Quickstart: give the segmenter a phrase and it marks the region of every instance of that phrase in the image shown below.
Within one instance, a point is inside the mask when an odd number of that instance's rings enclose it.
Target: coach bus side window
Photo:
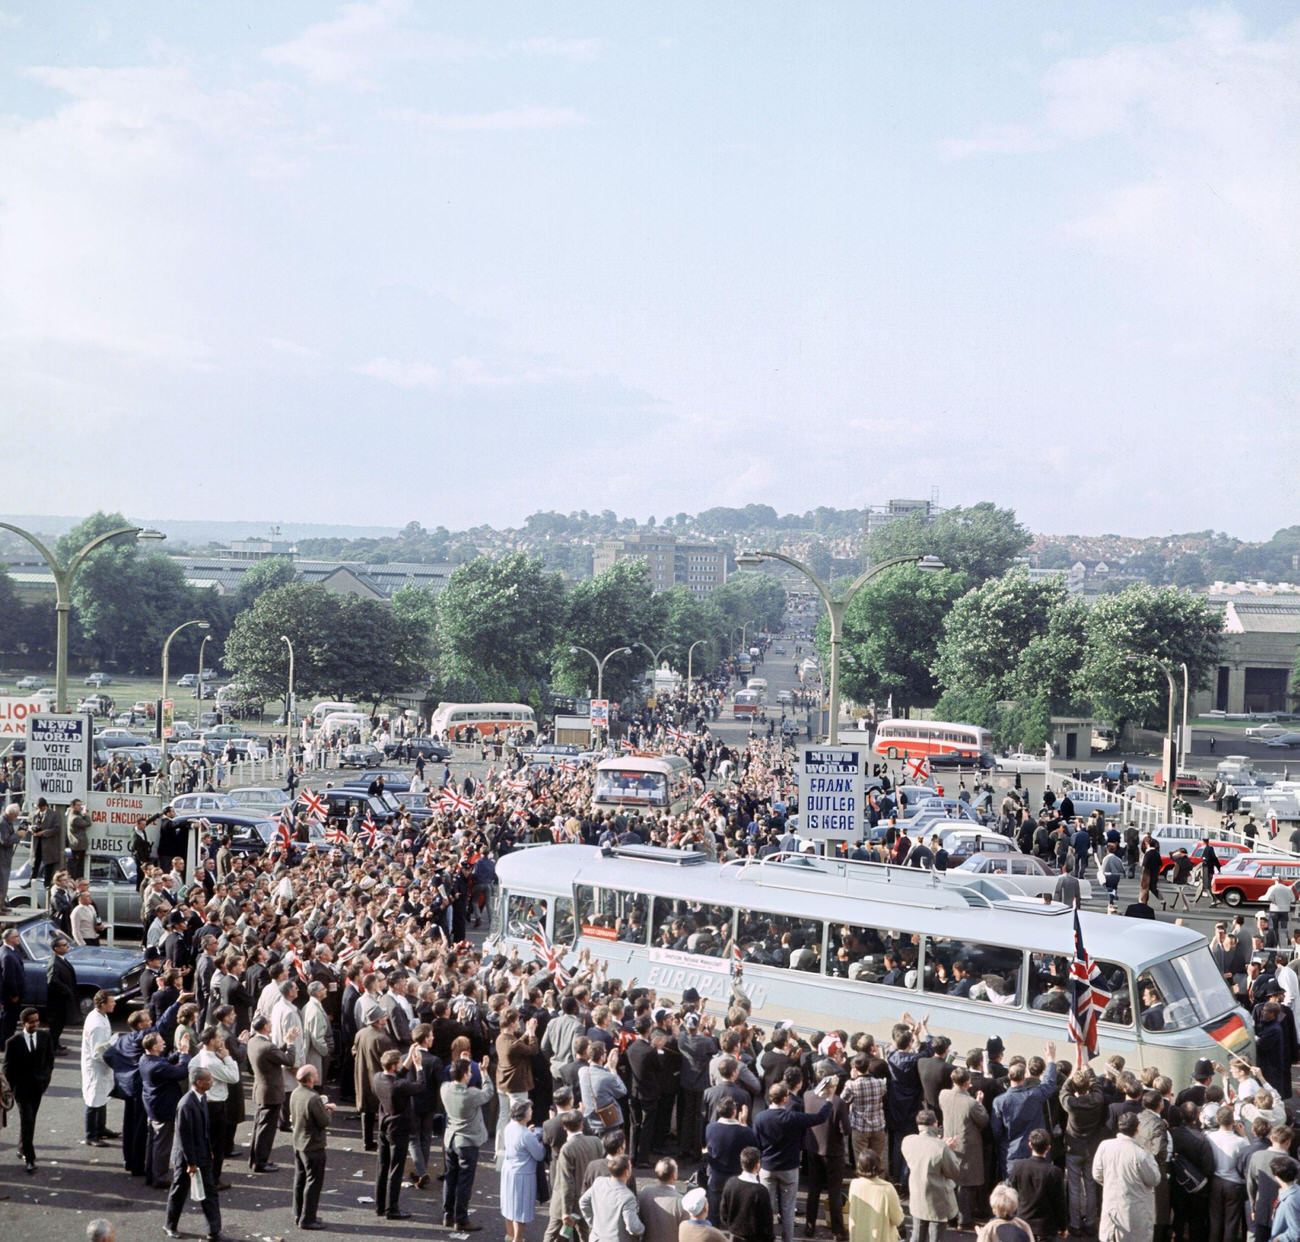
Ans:
[[[988,1004],[1011,1007],[1018,1005],[1023,961],[1023,950],[939,937],[926,937],[926,990],[966,998]]]
[[[889,986],[914,987],[917,958],[914,946],[892,931],[848,924],[831,924],[827,944],[824,974],[864,982],[883,983]]]
[[[507,905],[507,918],[508,928],[522,925],[534,930],[539,922],[544,926],[547,912],[547,901],[543,898],[524,894],[510,893]]]
[[[743,961],[815,973],[820,971],[822,951],[823,925],[821,921],[759,911],[743,911],[739,913],[737,938]]]
[[[654,899],[653,916],[654,947],[713,957],[723,957],[730,949],[733,908],[691,902],[660,896]]]
[[[574,908],[572,898],[560,897],[556,899],[552,939],[554,943],[572,943],[575,938]]]
[[[598,889],[585,885],[579,885],[576,890],[577,900],[577,919],[585,934],[603,939],[616,939],[623,942],[644,944],[646,936],[645,898],[638,894],[627,894],[611,889]]]

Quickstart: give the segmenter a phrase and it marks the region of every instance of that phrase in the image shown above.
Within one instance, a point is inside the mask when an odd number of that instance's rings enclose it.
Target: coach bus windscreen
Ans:
[[[667,806],[667,778],[662,773],[633,770],[611,769],[601,769],[597,771],[593,798],[596,803],[630,803],[651,806]]]

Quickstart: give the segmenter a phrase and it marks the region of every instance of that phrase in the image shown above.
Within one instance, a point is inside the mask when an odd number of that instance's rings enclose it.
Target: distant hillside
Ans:
[[[131,515],[131,521],[163,531],[169,541],[203,547],[212,542],[227,543],[233,539],[264,537],[273,526],[278,526],[282,538],[295,541],[312,538],[377,539],[396,536],[400,531],[395,527],[347,525],[324,523],[279,523],[263,518],[246,521],[207,521],[189,518],[161,518]],[[0,515],[0,519],[31,531],[38,535],[61,536],[84,519],[85,514],[76,516],[26,515]]]

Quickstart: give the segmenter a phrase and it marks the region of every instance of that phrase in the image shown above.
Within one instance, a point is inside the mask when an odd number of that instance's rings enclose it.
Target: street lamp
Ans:
[[[56,694],[55,711],[61,713],[67,710],[68,638],[72,582],[90,553],[108,541],[118,537],[129,535],[139,540],[160,540],[166,537],[156,530],[133,526],[120,527],[103,533],[92,539],[71,557],[66,566],[61,564],[50,549],[36,536],[21,528],[1,521],[0,527],[19,536],[35,547],[50,567],[56,588]]]
[[[755,568],[765,559],[780,560],[804,574],[821,595],[830,618],[831,632],[828,745],[838,744],[839,702],[839,667],[843,620],[848,606],[859,590],[871,579],[885,570],[901,564],[915,563],[923,572],[934,572],[946,568],[942,561],[931,555],[907,555],[888,559],[871,566],[853,580],[841,598],[834,598],[826,584],[805,564],[780,552],[758,551],[737,555],[735,559],[739,568]]]
[[[689,693],[689,688],[692,683],[692,658],[695,647],[701,645],[707,641],[706,639],[700,639],[693,642],[688,649],[688,675],[687,680]]]
[[[197,727],[203,711],[204,696],[203,661],[204,649],[207,643],[212,640],[213,635],[209,633],[204,635],[200,644],[198,660],[198,675],[196,725]]]
[[[1165,823],[1174,822],[1174,784],[1177,771],[1176,752],[1174,742],[1174,706],[1176,690],[1173,674],[1168,665],[1160,658],[1152,654],[1142,655],[1130,652],[1125,655],[1125,660],[1130,663],[1139,663],[1144,659],[1148,659],[1159,666],[1166,676],[1168,687],[1167,723],[1165,753],[1163,764],[1165,779]]]
[[[279,640],[287,646],[289,655],[288,696],[286,706],[286,755],[288,750],[288,738],[293,722],[294,692],[294,652],[292,643],[286,635],[281,635]]]
[[[1182,725],[1179,737],[1179,769],[1182,770],[1186,762],[1188,725],[1189,682],[1189,669],[1186,662],[1180,662],[1183,674]]]
[[[158,723],[161,757],[160,761],[161,775],[165,774],[168,738],[163,731],[161,715],[163,709],[162,704],[166,701],[169,672],[169,650],[173,639],[182,631],[191,626],[196,626],[205,631],[210,629],[210,624],[203,620],[190,620],[179,625],[167,636],[162,649],[162,694],[159,703],[159,719]]]
[[[614,656],[622,654],[630,654],[631,648],[626,646],[614,649],[607,653],[603,659],[596,656],[594,652],[584,647],[571,644],[570,649],[571,654],[582,652],[588,655],[596,664],[598,672],[598,679],[596,700],[603,700],[603,672],[606,662]]]
[[[640,647],[652,655],[652,669],[657,669],[659,665],[659,658],[665,652],[675,647],[674,643],[666,644],[657,651],[653,649],[648,645],[638,640],[632,644]]]

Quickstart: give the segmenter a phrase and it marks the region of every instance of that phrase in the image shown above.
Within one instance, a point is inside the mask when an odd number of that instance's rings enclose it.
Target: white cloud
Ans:
[[[414,390],[437,390],[444,386],[444,373],[438,368],[425,362],[406,362],[385,357],[377,357],[353,367],[354,372],[403,389]]]
[[[523,106],[476,113],[432,113],[411,109],[394,109],[387,114],[393,119],[437,133],[495,132],[518,132],[572,128],[586,125],[586,119],[580,112],[568,107]]]
[[[528,38],[517,45],[527,55],[543,57],[553,57],[577,61],[590,61],[598,56],[604,45],[604,40],[597,38],[564,38],[552,36]]]
[[[265,343],[274,351],[304,361],[319,361],[323,356],[322,352],[315,348],[288,339],[277,337],[267,337]]]

